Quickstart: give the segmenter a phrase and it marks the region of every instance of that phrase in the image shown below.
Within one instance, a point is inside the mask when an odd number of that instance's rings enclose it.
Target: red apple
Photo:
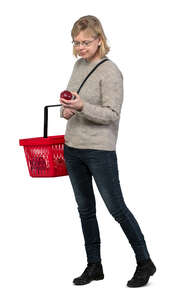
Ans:
[[[63,98],[67,100],[71,100],[73,95],[72,94],[70,91],[66,90],[62,92],[61,91],[60,98]]]

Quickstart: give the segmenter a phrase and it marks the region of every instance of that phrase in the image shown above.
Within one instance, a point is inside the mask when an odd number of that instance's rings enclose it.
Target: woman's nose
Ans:
[[[84,46],[84,45],[80,43],[79,48],[80,50],[82,48],[83,50]]]

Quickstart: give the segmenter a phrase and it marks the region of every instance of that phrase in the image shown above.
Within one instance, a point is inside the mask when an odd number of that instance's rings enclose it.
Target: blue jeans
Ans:
[[[87,262],[89,263],[101,261],[100,250],[100,236],[98,224],[96,216],[96,206],[95,197],[92,184],[92,175],[94,179],[98,189],[105,204],[110,213],[113,217],[120,225],[134,251],[137,263],[142,260],[150,258],[142,232],[135,218],[131,212],[127,207],[124,201],[120,185],[117,161],[117,156],[115,151],[84,149],[79,149],[70,147],[65,144],[64,149],[64,156],[67,169],[74,193],[81,222],[85,244],[85,248],[87,256]]]

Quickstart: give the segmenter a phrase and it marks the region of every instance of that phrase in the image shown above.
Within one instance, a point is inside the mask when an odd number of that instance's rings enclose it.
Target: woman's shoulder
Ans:
[[[122,72],[121,71],[116,63],[107,56],[104,56],[102,59],[102,60],[107,59],[109,60],[100,65],[99,69],[98,67],[98,72],[103,74],[107,77],[110,74],[120,76],[123,78]],[[80,58],[75,61],[74,66],[75,70],[76,68],[78,69],[81,65],[83,69],[84,64],[86,67],[85,60],[82,58]]]
[[[120,69],[116,63],[114,61],[106,56],[106,58],[108,58],[108,61],[105,62],[107,63],[103,63],[103,73],[104,73],[106,77],[111,74],[113,74],[111,75],[121,76],[122,80],[123,79],[123,75]]]
[[[82,64],[84,60],[83,58],[80,58],[76,60],[74,64],[74,66],[78,66]]]

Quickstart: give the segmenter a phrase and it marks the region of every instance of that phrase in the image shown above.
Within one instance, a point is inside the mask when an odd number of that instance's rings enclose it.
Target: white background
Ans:
[[[173,106],[174,95],[173,88],[174,50],[173,43],[173,18],[172,1],[146,0],[86,1],[21,0],[11,1],[7,0],[0,3],[1,52],[0,59],[1,111],[0,115],[1,141],[0,153],[1,169],[0,228],[0,296],[1,300],[12,299],[38,300],[73,299],[107,299],[127,299],[168,298],[173,289],[173,187]],[[129,289],[126,284],[135,271],[136,263],[133,251],[119,225],[108,212],[94,182],[94,187],[97,204],[97,214],[101,238],[101,252],[105,279],[79,287],[72,284],[73,278],[79,276],[86,267],[86,257],[80,221],[72,188],[68,176],[57,178],[33,178],[29,176],[23,149],[19,144],[19,139],[43,136],[43,109],[45,105],[57,104],[60,92],[65,89],[73,68],[76,58],[72,56],[71,30],[75,21],[81,17],[89,14],[98,17],[102,24],[111,49],[107,56],[121,69],[124,79],[124,102],[122,108],[117,147],[117,154],[121,185],[126,204],[136,217],[144,234],[151,257],[157,268],[156,274],[151,278],[147,286],[137,289]],[[59,118],[59,108],[50,110],[49,135],[64,134],[67,120]]]

